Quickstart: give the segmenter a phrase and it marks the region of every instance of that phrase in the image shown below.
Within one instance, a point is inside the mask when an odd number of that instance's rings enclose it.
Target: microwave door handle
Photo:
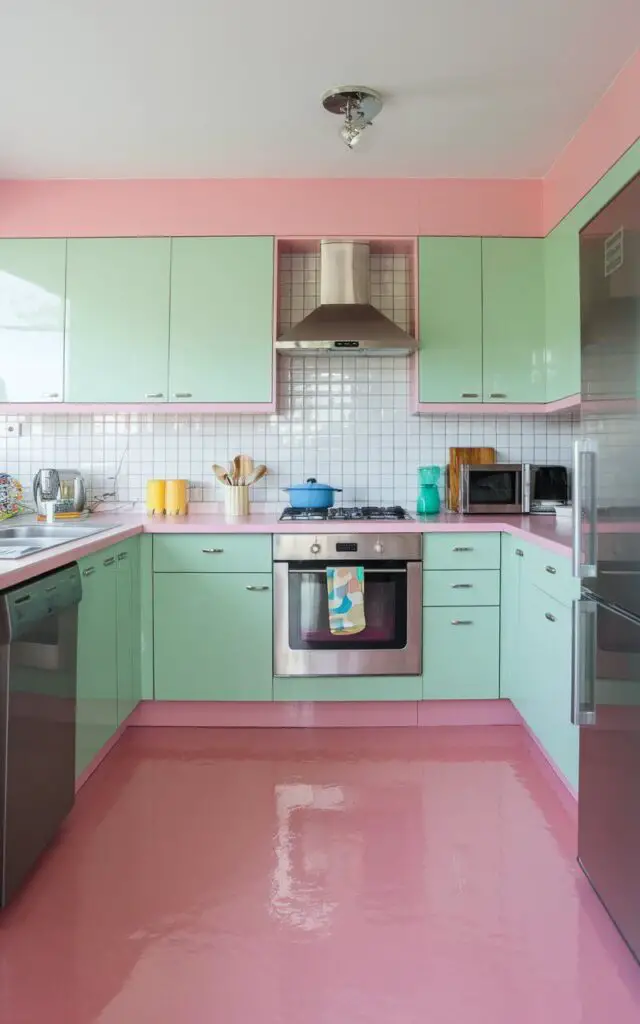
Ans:
[[[531,480],[532,476],[531,465],[527,463],[522,465],[521,482],[521,502],[523,513],[526,514],[530,513],[531,507]]]
[[[573,534],[572,551],[573,575],[577,578],[594,578],[597,574],[597,447],[595,441],[586,438],[574,441],[573,482]]]
[[[469,470],[467,466],[463,465],[461,469],[459,481],[458,511],[463,513],[469,511]]]

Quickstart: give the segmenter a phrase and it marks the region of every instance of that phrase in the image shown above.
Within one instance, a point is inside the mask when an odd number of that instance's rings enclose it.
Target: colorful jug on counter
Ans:
[[[437,514],[440,510],[440,498],[438,488],[438,482],[440,475],[440,468],[437,466],[419,467],[418,472],[419,490],[417,502],[417,513],[421,515]]]

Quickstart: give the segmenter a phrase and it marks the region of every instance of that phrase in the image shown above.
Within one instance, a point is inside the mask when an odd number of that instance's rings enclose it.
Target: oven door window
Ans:
[[[485,471],[475,468],[469,471],[469,505],[497,506],[518,504],[520,500],[519,485],[519,472],[514,470],[496,471]]]
[[[365,566],[365,578],[364,595],[366,628],[356,635],[336,636],[331,633],[329,626],[328,596],[325,564],[319,567],[317,563],[310,567],[290,564],[288,576],[289,598],[289,645],[292,650],[336,650],[340,649],[375,650],[403,649],[407,642],[407,575],[405,566]]]

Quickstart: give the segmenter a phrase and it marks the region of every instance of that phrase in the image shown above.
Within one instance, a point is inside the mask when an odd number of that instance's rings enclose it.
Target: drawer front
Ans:
[[[188,535],[153,535],[153,572],[272,572],[272,551],[271,534],[192,534]]]
[[[433,570],[423,573],[423,605],[438,607],[458,605],[465,606],[497,606],[500,602],[500,572],[496,570]]]
[[[580,583],[572,576],[572,565],[570,555],[565,556],[557,554],[540,547],[529,545],[526,551],[527,577],[531,583],[563,604],[567,605],[580,596]]]
[[[425,536],[424,551],[424,566],[425,570],[500,569],[500,533],[463,533],[431,534]]]
[[[499,608],[458,606],[443,608],[425,608],[423,615],[423,699],[493,699],[499,696]]]

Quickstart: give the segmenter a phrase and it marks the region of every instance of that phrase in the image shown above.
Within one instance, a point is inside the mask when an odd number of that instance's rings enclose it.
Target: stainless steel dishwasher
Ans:
[[[74,564],[5,591],[0,596],[0,908],[8,903],[55,834],[74,802],[75,778],[75,725],[78,604],[82,596],[79,568]]]

